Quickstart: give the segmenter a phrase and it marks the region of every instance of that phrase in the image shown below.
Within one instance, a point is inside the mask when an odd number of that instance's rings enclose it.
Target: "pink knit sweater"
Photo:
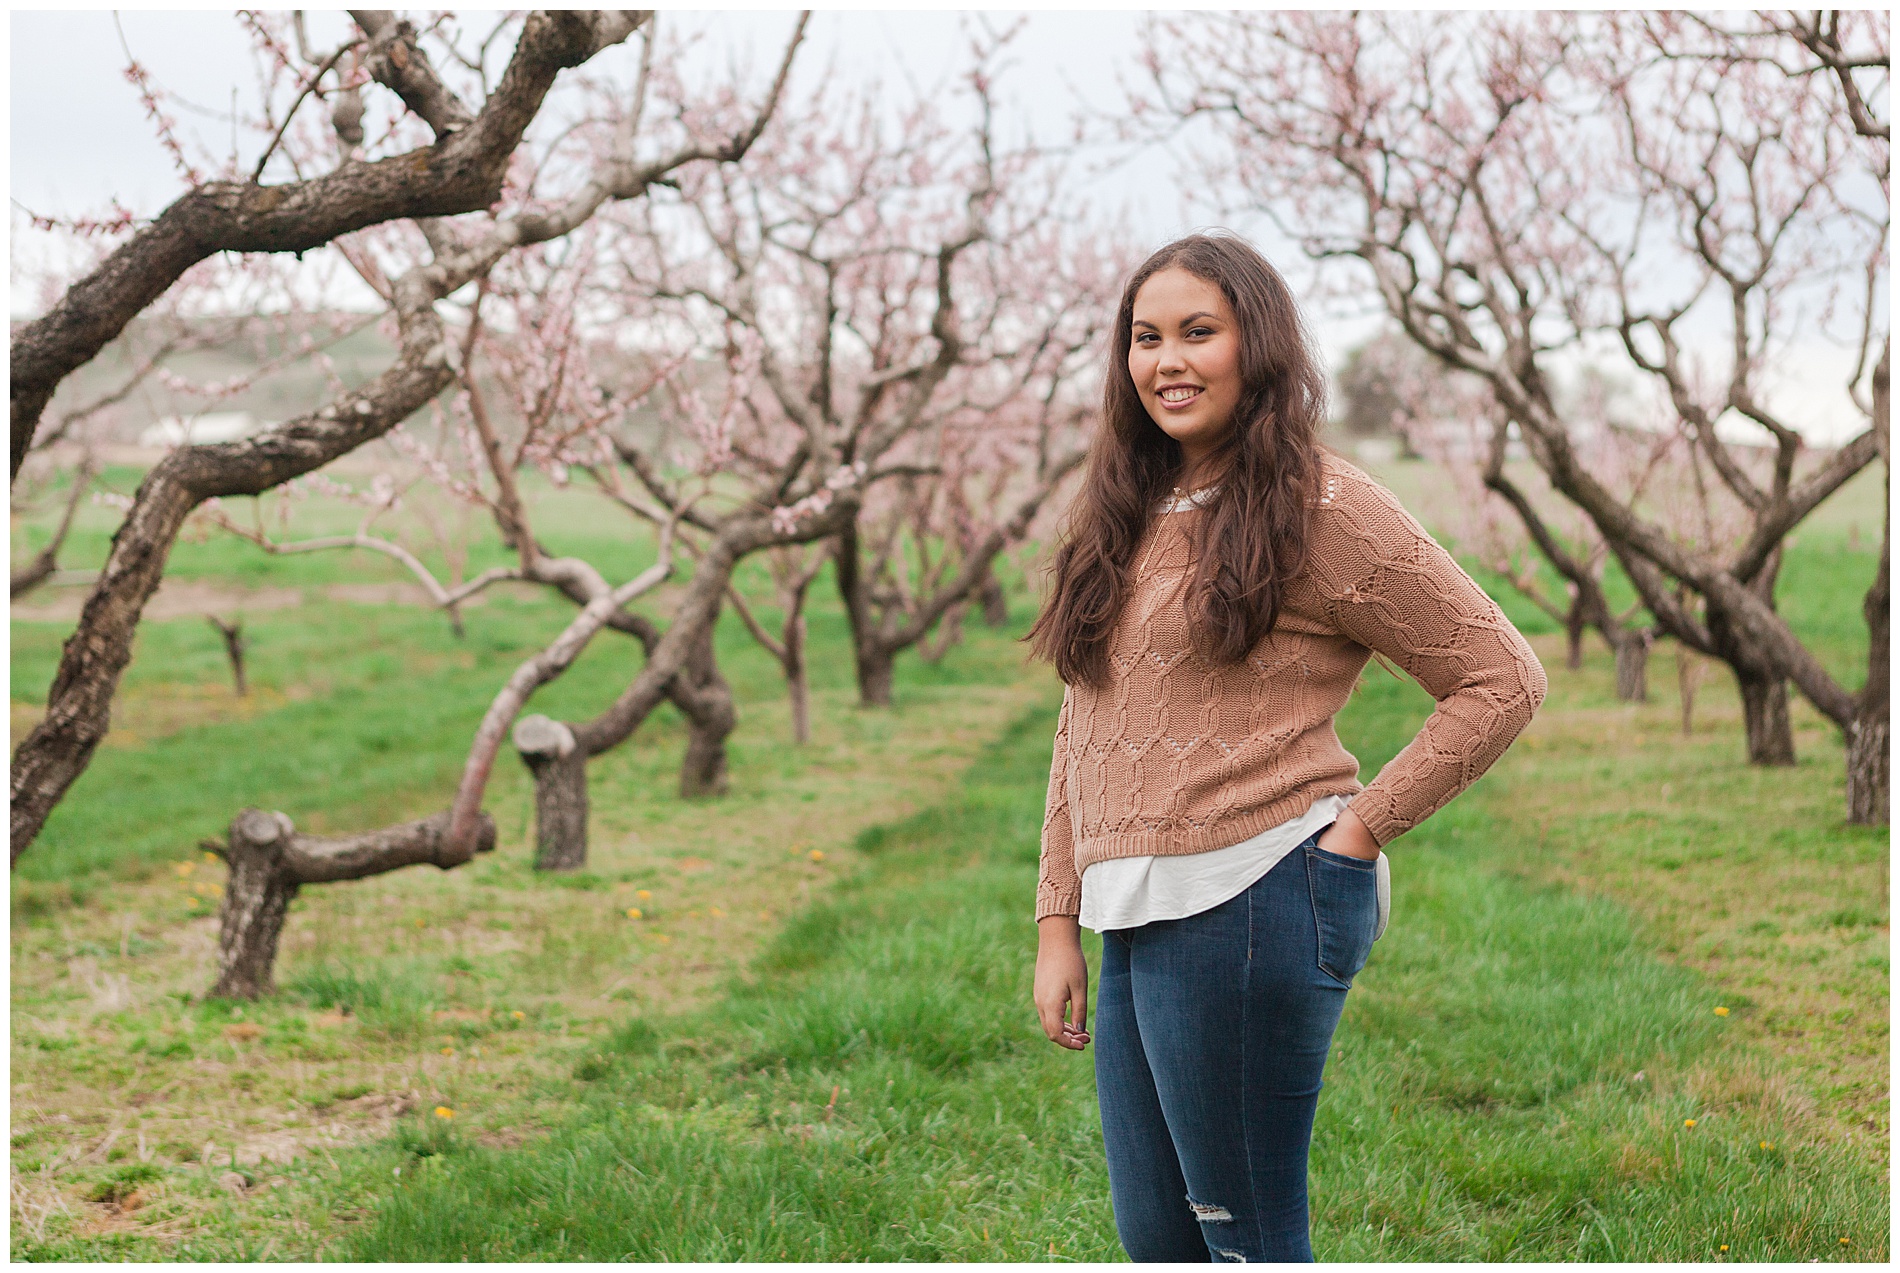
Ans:
[[[1192,651],[1184,596],[1196,507],[1157,516],[1137,553],[1133,587],[1113,636],[1106,683],[1068,687],[1058,722],[1043,835],[1036,918],[1079,913],[1081,872],[1094,862],[1126,856],[1187,854],[1228,847],[1302,813],[1320,795],[1342,794],[1381,846],[1425,819],[1480,777],[1525,726],[1546,692],[1545,672],[1524,639],[1493,602],[1379,483],[1335,454],[1322,453],[1321,489],[1313,508],[1306,569],[1285,587],[1278,624],[1238,666],[1212,666]],[[1384,655],[1418,681],[1438,704],[1415,738],[1365,787],[1358,782],[1358,762],[1339,742],[1332,720],[1351,694],[1372,650]]]

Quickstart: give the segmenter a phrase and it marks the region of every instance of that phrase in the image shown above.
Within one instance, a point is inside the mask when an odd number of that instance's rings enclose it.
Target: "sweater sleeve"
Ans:
[[[1415,737],[1348,805],[1382,846],[1418,824],[1477,780],[1526,726],[1547,690],[1546,675],[1533,651],[1497,605],[1419,525],[1388,490],[1356,470],[1346,469],[1336,478],[1314,521],[1313,572],[1338,631],[1399,665],[1434,697],[1437,706]]]
[[[1038,921],[1050,915],[1077,915],[1080,911],[1081,884],[1074,867],[1073,827],[1067,794],[1068,784],[1070,724],[1070,699],[1066,689],[1054,739],[1051,770],[1041,842],[1040,877],[1034,918]]]

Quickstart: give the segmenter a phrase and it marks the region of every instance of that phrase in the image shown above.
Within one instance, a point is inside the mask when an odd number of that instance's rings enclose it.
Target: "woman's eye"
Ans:
[[[1198,326],[1190,329],[1187,334],[1190,338],[1194,337],[1205,336],[1213,334],[1211,329]]]

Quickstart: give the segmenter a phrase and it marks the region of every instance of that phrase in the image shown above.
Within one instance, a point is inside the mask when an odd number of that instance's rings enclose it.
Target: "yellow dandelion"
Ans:
[[[217,855],[207,851],[203,854],[203,860],[209,863],[218,861]]]
[[[643,912],[639,907],[627,908],[626,914],[628,918],[637,920],[643,918]]]
[[[446,1046],[440,1049],[442,1055],[447,1056],[451,1056],[455,1053],[453,1047]]]
[[[1728,1016],[1730,1012],[1729,1008],[1725,1006],[1718,1006],[1713,1009],[1715,1015],[1722,1017]]]
[[[511,1015],[517,1021],[525,1020],[526,1013],[520,1010],[514,1010]]]
[[[1687,1128],[1692,1128],[1696,1126],[1697,1120],[1693,1118],[1684,1119],[1684,1126]]]
[[[1842,1246],[1850,1245],[1850,1240],[1843,1236],[1839,1241]]]
[[[809,860],[815,863],[823,862],[825,855],[822,850],[813,849],[808,853]]]
[[[714,918],[723,918],[726,912],[720,907],[714,906],[709,909],[709,914]]]
[[[1727,1252],[1729,1248],[1728,1244],[1721,1244],[1719,1248],[1720,1252]]]
[[[445,1106],[438,1106],[433,1109],[434,1116],[445,1121],[453,1119],[454,1115],[453,1110]]]
[[[672,939],[670,935],[659,933],[653,934],[656,940],[663,943],[669,943]]]
[[[176,872],[181,878],[188,876],[196,869],[197,863],[192,861],[184,861],[173,864]]]
[[[644,901],[650,900],[652,896],[651,890],[641,889],[636,891],[635,895],[639,900]]]
[[[415,926],[418,930],[424,928],[426,921],[421,918],[415,919]]]
[[[1760,1150],[1769,1150],[1774,1146],[1769,1142],[1764,1140],[1759,1143]]]

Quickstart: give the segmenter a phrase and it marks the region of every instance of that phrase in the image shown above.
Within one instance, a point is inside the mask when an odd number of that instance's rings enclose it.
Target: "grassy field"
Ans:
[[[246,802],[284,808],[307,827],[362,827],[439,804],[480,704],[523,649],[562,621],[561,605],[514,595],[470,611],[466,642],[412,606],[345,603],[329,590],[397,580],[340,557],[265,561],[245,582],[295,599],[256,614],[255,702],[223,693],[216,635],[198,618],[148,623],[125,692],[120,730],[23,863],[13,892],[13,1252],[16,1258],[1117,1259],[1087,1061],[1043,1043],[1025,1005],[1035,933],[1027,920],[1056,686],[1003,635],[979,629],[937,668],[906,660],[895,713],[852,710],[836,606],[815,614],[817,739],[793,750],[773,666],[736,631],[722,632],[722,658],[743,705],[730,798],[691,804],[671,795],[682,733],[669,717],[593,768],[596,860],[581,878],[539,879],[526,869],[527,783],[505,770],[493,800],[504,840],[495,856],[455,873],[411,872],[306,892],[291,915],[277,1000],[245,1007],[208,1003],[218,871],[192,847]],[[1323,1259],[1884,1259],[1887,1253],[1886,835],[1841,823],[1840,742],[1801,704],[1798,767],[1768,775],[1743,765],[1732,684],[1709,676],[1688,739],[1678,733],[1672,653],[1657,647],[1649,705],[1616,704],[1601,653],[1573,674],[1551,634],[1535,636],[1553,691],[1525,738],[1475,790],[1396,845],[1394,925],[1357,981],[1329,1072],[1314,1155],[1315,1245]],[[1781,602],[1832,666],[1853,679],[1858,598],[1873,558],[1818,521],[1789,555]],[[1402,744],[1430,704],[1419,690],[1373,671],[1339,723],[1368,774]],[[14,727],[31,718],[63,630],[15,618]],[[632,656],[608,642],[556,687],[543,711],[583,713],[623,682]],[[178,580],[219,581],[239,545],[181,545]],[[1528,632],[1547,628],[1499,594]]]

